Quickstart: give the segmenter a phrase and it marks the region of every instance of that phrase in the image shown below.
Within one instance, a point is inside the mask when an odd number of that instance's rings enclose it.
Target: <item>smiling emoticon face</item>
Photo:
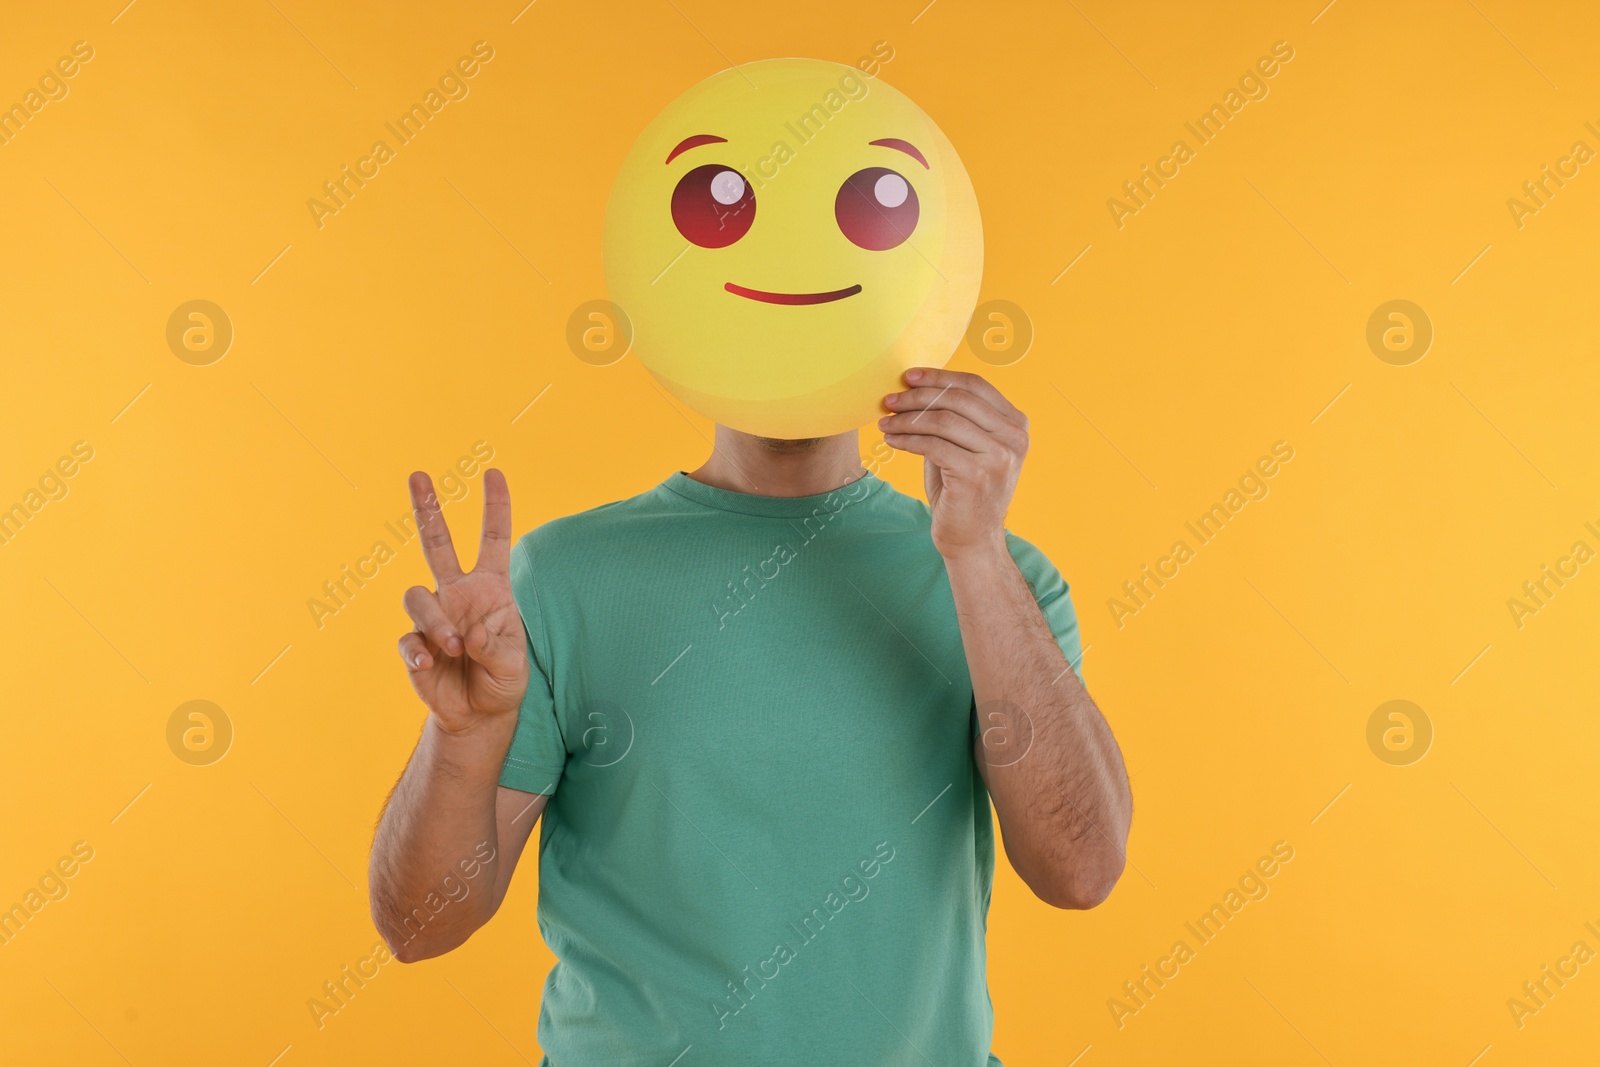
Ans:
[[[604,264],[610,297],[633,321],[633,352],[666,388],[700,414],[739,430],[773,438],[815,438],[856,428],[882,414],[881,396],[904,387],[899,376],[911,366],[943,366],[960,341],[972,314],[982,273],[982,227],[971,181],[950,142],[927,115],[903,94],[849,66],[815,60],[780,58],[723,71],[695,85],[666,108],[638,138],[615,181],[605,221]]]

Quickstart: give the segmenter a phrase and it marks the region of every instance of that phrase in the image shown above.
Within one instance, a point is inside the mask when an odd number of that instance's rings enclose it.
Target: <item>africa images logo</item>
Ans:
[[[785,940],[775,945],[771,955],[755,963],[754,974],[750,965],[743,966],[739,980],[729,979],[726,983],[728,994],[721,999],[711,1002],[710,1006],[718,1021],[718,1031],[725,1029],[729,1020],[749,1006],[760,991],[781,975],[782,969],[796,960],[803,949],[821,935],[831,920],[837,918],[850,903],[865,901],[871,890],[869,883],[895,858],[896,851],[886,839],[875,845],[872,855],[859,861],[856,869],[844,874],[837,889],[828,891],[822,903],[798,920],[788,924]]]

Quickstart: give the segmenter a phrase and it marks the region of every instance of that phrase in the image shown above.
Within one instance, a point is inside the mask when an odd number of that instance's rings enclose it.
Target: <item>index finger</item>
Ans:
[[[512,527],[511,520],[511,508],[507,483],[503,473],[497,469],[487,469],[484,475],[484,514],[479,553],[474,569],[483,569],[500,574],[508,574]]]
[[[1024,429],[1028,426],[1026,416],[1018,409],[996,388],[985,379],[977,374],[937,368],[917,367],[907,371],[905,376],[908,383],[918,387],[955,388],[965,389],[986,401],[1008,420]]]
[[[418,471],[409,476],[409,489],[425,558],[437,582],[441,586],[461,577],[462,573],[448,528],[443,518],[441,508],[430,478],[426,473]]]

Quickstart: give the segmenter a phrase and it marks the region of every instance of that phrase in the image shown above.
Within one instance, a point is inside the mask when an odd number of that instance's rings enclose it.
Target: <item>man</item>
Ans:
[[[889,447],[924,457],[927,505],[899,493],[862,467],[857,432],[801,442],[770,441],[719,426],[710,460],[639,496],[544,524],[512,547],[509,492],[499,471],[486,472],[483,539],[474,571],[462,574],[426,475],[412,475],[411,490],[437,591],[415,586],[404,599],[416,627],[399,649],[428,714],[421,738],[379,821],[370,868],[373,918],[397,958],[410,963],[454,949],[494,914],[539,817],[540,931],[558,960],[545,985],[538,1035],[549,1065],[840,1064],[995,1064],[983,942],[993,869],[992,798],[1011,865],[1039,898],[1059,908],[1093,908],[1122,873],[1132,806],[1125,769],[1109,728],[1075,672],[1080,638],[1066,583],[1039,551],[1002,527],[1028,443],[1026,417],[978,375],[916,368],[879,423]],[[436,911],[418,906],[446,878],[471,869],[477,886]]]

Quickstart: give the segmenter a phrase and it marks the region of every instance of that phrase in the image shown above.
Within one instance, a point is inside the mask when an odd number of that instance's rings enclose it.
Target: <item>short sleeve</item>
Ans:
[[[503,763],[499,784],[505,787],[533,794],[552,795],[563,773],[567,752],[555,706],[550,668],[549,638],[532,571],[531,558],[525,536],[511,553],[510,578],[513,593],[527,633],[526,653],[530,664],[529,682],[520,708],[512,742]]]

